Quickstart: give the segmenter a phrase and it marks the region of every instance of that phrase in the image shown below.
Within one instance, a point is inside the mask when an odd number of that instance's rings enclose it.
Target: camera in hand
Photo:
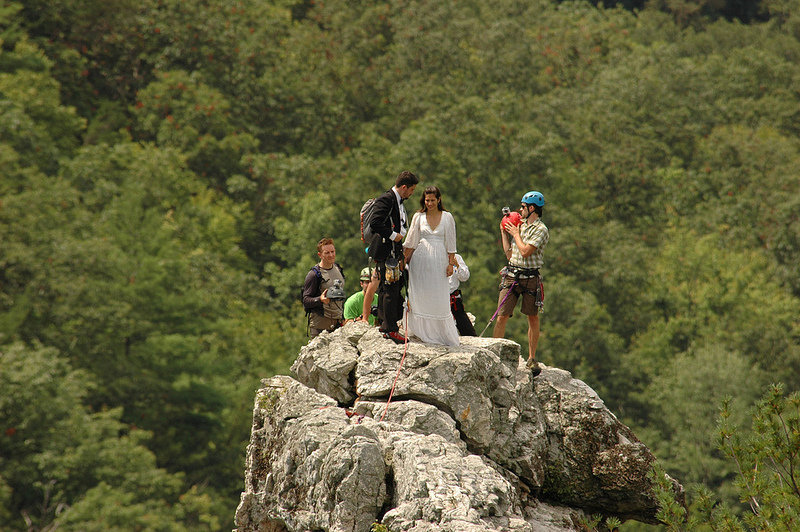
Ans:
[[[346,299],[345,293],[342,285],[342,281],[338,279],[335,279],[332,287],[328,288],[327,293],[327,298],[331,300],[342,300]]]
[[[513,225],[518,226],[523,222],[519,213],[515,211],[512,212],[508,206],[502,208],[503,217],[500,222],[500,226],[501,230],[505,231],[506,229],[505,225],[509,223]]]

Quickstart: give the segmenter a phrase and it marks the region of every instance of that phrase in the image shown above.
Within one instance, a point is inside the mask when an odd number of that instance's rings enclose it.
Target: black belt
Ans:
[[[523,268],[514,266],[509,264],[506,267],[507,274],[513,277],[526,278],[539,277],[539,268]]]

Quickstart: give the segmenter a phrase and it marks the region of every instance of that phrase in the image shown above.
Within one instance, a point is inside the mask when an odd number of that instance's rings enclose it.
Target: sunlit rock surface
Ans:
[[[236,516],[237,531],[368,531],[377,523],[392,531],[579,531],[586,515],[596,514],[655,523],[656,502],[648,476],[654,457],[627,427],[620,423],[591,388],[562,370],[546,367],[533,381],[523,362],[518,344],[504,339],[462,337],[462,346],[448,347],[410,341],[406,347],[382,338],[376,329],[356,322],[334,332],[321,334],[302,349],[292,368],[293,375],[265,379],[256,394],[251,440],[247,455],[245,487]],[[676,498],[682,502],[683,488],[673,480]]]

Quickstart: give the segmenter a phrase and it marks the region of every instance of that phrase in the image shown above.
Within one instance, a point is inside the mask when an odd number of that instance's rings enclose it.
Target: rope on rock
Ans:
[[[389,405],[393,396],[398,378],[404,362],[407,353],[408,339],[407,323],[408,317],[408,309],[406,309],[404,320],[404,350],[391,390],[386,405],[384,412],[380,419],[381,423],[383,421],[388,411]]]

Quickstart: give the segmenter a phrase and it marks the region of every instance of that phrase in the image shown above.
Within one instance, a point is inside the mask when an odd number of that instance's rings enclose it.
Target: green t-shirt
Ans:
[[[365,292],[362,290],[350,296],[345,302],[344,307],[344,319],[353,319],[358,318],[362,314]],[[368,319],[369,324],[374,326],[375,316],[370,315]],[[376,293],[373,298],[373,306],[378,305],[378,294]]]

